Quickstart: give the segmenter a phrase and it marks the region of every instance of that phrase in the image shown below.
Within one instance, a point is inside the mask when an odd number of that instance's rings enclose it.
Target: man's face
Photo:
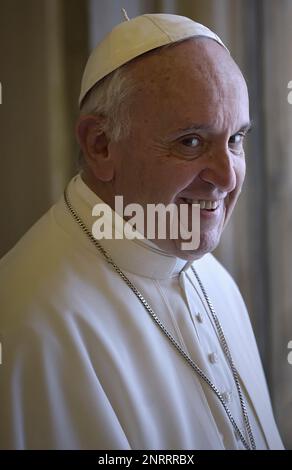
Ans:
[[[138,85],[129,107],[131,126],[130,136],[116,143],[110,143],[109,150],[113,155],[115,163],[115,175],[112,183],[115,194],[124,195],[124,204],[139,203],[146,209],[147,203],[174,203],[178,205],[201,201],[200,220],[201,228],[199,249],[192,251],[186,251],[181,248],[181,239],[154,240],[158,246],[170,253],[188,260],[197,259],[217,246],[223,229],[232,212],[241,190],[245,174],[245,160],[243,148],[243,140],[249,124],[248,95],[245,82],[238,68],[223,47],[209,39],[201,38],[194,40],[188,40],[159,52],[142,57],[131,64],[128,71]],[[213,209],[203,209],[205,201],[214,201]]]

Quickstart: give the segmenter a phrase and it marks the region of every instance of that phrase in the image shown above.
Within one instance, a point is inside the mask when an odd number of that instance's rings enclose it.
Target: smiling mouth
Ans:
[[[191,205],[195,204],[199,204],[200,206],[200,210],[205,210],[209,212],[213,212],[217,210],[219,206],[220,202],[219,200],[198,200],[187,198],[182,198],[182,200],[186,203]]]

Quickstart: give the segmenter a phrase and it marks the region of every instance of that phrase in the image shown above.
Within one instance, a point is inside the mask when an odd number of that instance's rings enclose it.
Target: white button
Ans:
[[[199,323],[203,323],[203,318],[201,313],[199,312],[195,315],[196,317],[196,318]]]
[[[218,356],[216,352],[213,352],[209,354],[209,359],[210,363],[214,364],[218,362]]]
[[[230,403],[232,399],[232,392],[230,391],[224,391],[221,395],[225,403]]]

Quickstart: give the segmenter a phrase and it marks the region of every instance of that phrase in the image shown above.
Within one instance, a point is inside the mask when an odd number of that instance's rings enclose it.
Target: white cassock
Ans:
[[[217,397],[197,375],[164,335],[126,284],[103,258],[73,219],[61,198],[1,261],[0,267],[2,364],[0,370],[0,448],[15,449],[243,449]],[[233,378],[219,342],[207,305],[189,264],[157,249],[150,242],[123,240],[102,240],[114,260],[140,291],[182,348],[204,371],[222,393],[236,421],[244,433],[244,428],[239,401]],[[274,419],[263,371],[247,311],[237,287],[226,271],[209,253],[193,263],[216,310],[239,374],[256,443],[258,449],[283,449]],[[72,205],[91,229],[93,221],[91,208],[100,201],[78,176],[71,181],[68,194]]]

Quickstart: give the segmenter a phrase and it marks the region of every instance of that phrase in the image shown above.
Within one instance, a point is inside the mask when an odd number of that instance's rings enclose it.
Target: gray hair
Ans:
[[[129,73],[126,72],[126,67],[122,66],[111,73],[95,85],[88,93],[83,100],[80,111],[80,116],[88,114],[93,114],[105,118],[100,129],[112,140],[116,142],[122,138],[128,136],[130,129],[130,124],[128,108],[125,104],[129,102],[129,99],[135,88],[135,84]]]
[[[112,72],[96,84],[87,94],[83,100],[80,111],[80,116],[88,114],[98,115],[104,117],[104,124],[101,128],[109,138],[116,142],[119,140],[128,136],[130,131],[130,124],[129,110],[125,103],[128,103],[137,85],[134,81],[127,69],[129,64],[135,61],[135,58]],[[164,49],[167,49],[181,42],[185,41],[185,38],[174,43],[167,44],[145,53],[138,57],[139,58],[150,54],[154,54]]]

